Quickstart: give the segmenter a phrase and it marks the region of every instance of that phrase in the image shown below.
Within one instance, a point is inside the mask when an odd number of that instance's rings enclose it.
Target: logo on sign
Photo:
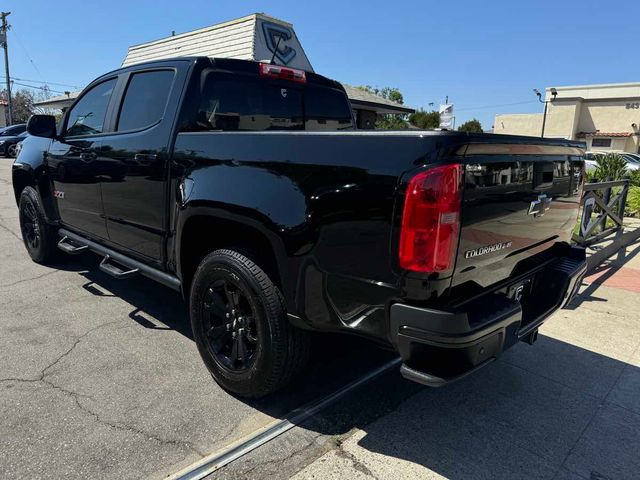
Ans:
[[[268,50],[274,54],[277,59],[285,65],[289,64],[297,55],[297,51],[286,44],[286,41],[292,39],[293,35],[290,29],[274,23],[267,22],[263,22],[262,27],[266,43]]]

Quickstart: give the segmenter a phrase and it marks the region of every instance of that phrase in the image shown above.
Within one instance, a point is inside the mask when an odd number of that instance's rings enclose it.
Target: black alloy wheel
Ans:
[[[19,212],[20,218],[19,216],[23,239],[28,249],[33,250],[37,250],[41,243],[41,237],[40,228],[38,222],[38,216],[36,212],[36,208],[32,202],[25,202]]]
[[[13,144],[8,147],[7,148],[7,153],[8,157],[14,157],[15,159],[17,152],[17,144]]]
[[[205,294],[202,305],[209,347],[212,353],[223,366],[233,371],[242,371],[248,369],[253,363],[258,345],[258,336],[255,317],[256,308],[252,304],[250,296],[239,283],[230,277],[217,280],[210,285]]]

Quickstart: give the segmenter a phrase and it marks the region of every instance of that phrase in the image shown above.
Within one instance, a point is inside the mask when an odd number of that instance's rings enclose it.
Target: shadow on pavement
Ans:
[[[598,288],[614,275],[640,252],[640,240],[628,246],[626,249],[621,249],[616,255],[608,259],[592,271],[587,273],[588,276],[595,275],[602,273],[596,280],[590,283],[584,291],[580,295],[575,297],[566,309],[574,310],[580,306],[583,302],[606,302],[607,300],[603,298],[595,296],[594,295]]]
[[[406,400],[389,414],[372,423],[366,415],[341,425],[339,415],[332,411],[336,419],[305,426],[333,436],[355,426],[362,430],[340,448],[366,466],[376,478],[431,478],[422,466],[450,480],[477,479],[555,478],[578,480],[582,478],[612,479],[637,478],[640,465],[640,368],[552,338],[541,335],[536,346],[519,345],[504,355],[501,360],[455,384],[439,389],[413,389],[401,380],[392,376],[365,387],[359,408],[369,408],[402,391]],[[351,405],[350,410],[357,411],[358,407]]]
[[[283,417],[292,410],[331,393],[369,371],[394,358],[394,353],[382,349],[370,342],[353,336],[332,334],[319,334],[313,337],[311,357],[308,368],[301,377],[279,392],[259,400],[239,400],[271,416]],[[174,330],[193,341],[186,305],[180,294],[144,277],[140,276],[124,281],[116,280],[98,269],[98,256],[90,253],[84,255],[64,258],[55,267],[64,270],[76,271],[88,280],[82,287],[91,294],[101,297],[118,297],[133,306],[128,318],[145,328],[155,330]]]

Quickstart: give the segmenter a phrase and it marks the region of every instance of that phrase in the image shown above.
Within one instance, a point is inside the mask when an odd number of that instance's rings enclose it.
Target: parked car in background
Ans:
[[[623,153],[622,156],[628,163],[628,168],[632,170],[637,170],[640,166],[640,155],[631,153]]]
[[[597,152],[586,152],[585,157],[585,167],[587,171],[591,171],[596,169],[597,165],[596,157],[599,155],[605,155],[611,153],[618,154],[627,161],[627,170],[631,171],[640,169],[640,155],[624,152],[604,152],[601,151]]]
[[[16,136],[26,131],[26,123],[21,124],[16,124],[9,126],[3,127],[0,131],[0,137],[11,136]]]
[[[7,157],[16,157],[18,153],[18,146],[29,134],[25,131],[19,134],[10,136],[0,136],[0,155]]]

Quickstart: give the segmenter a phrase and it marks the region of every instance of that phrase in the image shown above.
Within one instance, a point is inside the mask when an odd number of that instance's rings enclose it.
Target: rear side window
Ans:
[[[101,83],[90,90],[74,105],[68,115],[67,130],[66,134],[70,136],[89,135],[102,133],[107,109],[114,88],[116,84],[116,78]]]
[[[2,134],[6,136],[13,136],[18,135],[26,131],[26,126],[21,125],[14,127],[10,127],[4,130]]]
[[[295,88],[284,88],[265,82],[246,80],[226,79],[222,76],[208,75],[203,88],[202,97],[196,118],[196,130],[248,131],[279,130],[300,130],[304,129],[301,91]]]
[[[136,73],[132,75],[128,84],[120,113],[116,130],[121,131],[137,130],[152,126],[162,119],[169,95],[174,76],[174,71],[169,70]]]
[[[352,119],[350,105],[344,93],[338,90],[323,88],[316,88],[305,91],[305,126],[306,130],[316,131],[323,130],[332,131],[352,128]]]

